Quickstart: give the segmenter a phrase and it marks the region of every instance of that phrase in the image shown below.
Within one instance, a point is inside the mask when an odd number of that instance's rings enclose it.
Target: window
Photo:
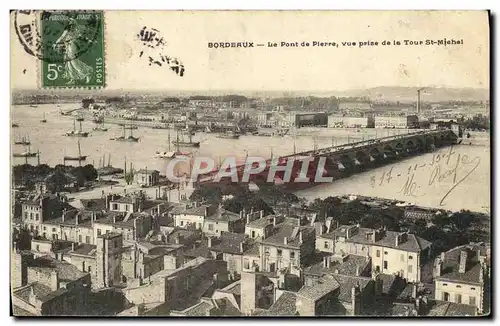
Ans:
[[[86,236],[85,239],[85,243],[90,244],[90,236]]]
[[[52,228],[52,232],[56,232],[56,228]]]
[[[290,259],[295,259],[295,253],[296,252],[292,251],[290,253]]]
[[[443,301],[449,301],[450,297],[449,293],[445,292],[443,292]]]
[[[245,269],[249,269],[250,268],[249,265],[249,260],[250,259],[246,258],[244,260],[244,267]]]
[[[401,254],[400,257],[401,261],[405,262],[404,261],[404,254]]]
[[[251,237],[254,238],[255,238],[255,232],[253,229],[251,232]]]
[[[181,220],[180,222],[180,226],[184,226],[184,221]]]
[[[42,236],[44,237],[42,238],[46,238],[46,232],[43,232]]]
[[[36,251],[38,251],[39,253],[40,249],[39,245],[36,245]]]
[[[52,238],[53,240],[57,240],[57,235],[56,234],[52,234]]]
[[[410,260],[414,259],[413,258],[413,256],[409,255],[408,258]]]
[[[45,231],[46,230],[46,226],[43,226],[43,230]]]
[[[469,299],[469,304],[472,305],[476,305],[476,297],[472,296],[470,296]]]
[[[475,288],[473,287],[471,287],[471,290],[475,290]]]
[[[388,261],[384,261],[383,264],[383,268],[386,269],[388,268]]]
[[[35,220],[38,221],[39,221],[39,215],[37,212],[35,215]]]
[[[112,209],[114,210],[118,210],[118,204],[114,203],[113,205],[112,203]]]
[[[111,231],[108,230],[106,230],[106,234],[107,234]]]
[[[461,288],[461,285],[456,285],[457,288]]]
[[[78,242],[81,243],[82,241],[82,235],[78,235]]]
[[[462,303],[462,298],[461,294],[456,294],[455,298],[455,302],[458,303]]]
[[[378,264],[375,269],[376,272],[380,272],[380,267]]]
[[[127,203],[125,206],[125,211],[128,211],[129,210],[129,206]]]
[[[214,225],[213,224],[209,224],[208,226],[208,230],[211,231],[213,231],[214,227]]]
[[[325,241],[324,244],[324,248],[327,249],[329,248],[329,244],[328,241]]]
[[[100,236],[101,234],[101,230],[99,229],[97,229],[97,236]]]
[[[412,265],[408,265],[408,273],[412,273]]]
[[[91,272],[91,266],[88,266],[88,272]]]
[[[281,249],[277,249],[277,256],[280,257],[282,256],[282,250]]]
[[[33,213],[30,213],[30,220],[33,220]]]
[[[443,283],[443,286],[447,286],[448,284],[447,283]]]
[[[376,253],[376,257],[380,257],[380,250],[377,250]]]
[[[26,211],[24,214],[25,219],[28,219],[28,214]]]

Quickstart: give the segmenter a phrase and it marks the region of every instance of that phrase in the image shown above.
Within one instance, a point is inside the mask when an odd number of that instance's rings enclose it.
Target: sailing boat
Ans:
[[[193,135],[189,134],[189,142],[184,141],[179,139],[179,134],[177,131],[177,136],[176,140],[172,141],[173,144],[177,146],[192,147],[200,147],[200,142],[193,142],[192,140],[192,136]]]
[[[24,158],[32,157],[36,157],[38,154],[38,152],[31,152],[30,145],[29,143],[28,145],[26,145],[28,149],[27,150],[27,151],[20,153],[15,153],[14,152],[13,157],[26,157]]]
[[[217,138],[228,139],[239,139],[240,135],[240,133],[236,131],[229,130],[229,131],[224,132],[219,134],[217,137]]]
[[[63,161],[78,161],[81,166],[81,161],[85,161],[87,157],[87,155],[81,155],[81,150],[80,141],[78,138],[78,156],[64,156]]]
[[[113,138],[110,139],[112,140],[121,141],[134,142],[138,142],[139,140],[139,138],[133,136],[133,131],[132,133],[133,128],[126,128],[124,124],[123,127],[123,131],[122,136]],[[127,137],[126,138],[125,131],[127,129],[131,130],[130,131],[130,135]]]
[[[17,145],[23,145],[27,146],[31,144],[30,140],[26,137],[23,137],[19,140],[14,141],[14,144]]]
[[[108,128],[104,127],[104,121],[102,120],[99,122],[95,122],[99,124],[95,127],[93,127],[93,130],[96,131],[108,131]]]
[[[73,131],[68,131],[70,132],[65,133],[65,136],[74,137],[88,137],[89,133],[87,132],[83,132],[82,130],[82,126],[81,122],[82,120],[76,119],[74,122]],[[77,120],[79,121],[80,127],[78,131],[76,129],[76,122]]]
[[[39,121],[42,123],[46,123],[47,121],[45,115],[45,113],[43,113],[43,119]]]
[[[176,152],[172,152],[171,149],[171,142],[170,135],[170,131],[169,129],[168,136],[168,151],[166,152],[162,152],[158,151],[155,153],[155,157],[166,159],[174,158],[176,156]]]

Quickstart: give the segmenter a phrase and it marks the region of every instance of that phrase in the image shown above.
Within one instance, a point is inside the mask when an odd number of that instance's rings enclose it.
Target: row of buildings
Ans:
[[[321,218],[312,211],[293,211],[287,215],[279,214],[267,215],[262,211],[231,212],[221,206],[187,202],[175,204],[165,201],[148,199],[141,192],[125,195],[108,194],[100,198],[68,202],[63,196],[40,194],[22,203],[22,218],[14,223],[14,249],[12,255],[12,296],[15,315],[59,315],[84,314],[96,305],[104,310],[99,313],[124,316],[151,315],[191,316],[238,315],[278,316],[351,315],[474,315],[486,313],[489,306],[489,245],[482,243],[462,246],[443,253],[434,253],[432,243],[413,234],[382,229],[369,229],[354,225],[339,225],[331,218]],[[27,231],[30,235],[29,245],[23,244],[21,234]]]

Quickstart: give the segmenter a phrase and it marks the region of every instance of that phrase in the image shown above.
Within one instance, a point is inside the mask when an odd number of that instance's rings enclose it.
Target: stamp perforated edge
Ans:
[[[107,44],[106,40],[108,35],[106,17],[106,10],[53,10],[56,11],[76,11],[84,13],[91,12],[102,12],[102,24],[103,32],[102,30],[103,38],[102,36],[103,48],[104,74],[104,84],[99,86],[43,86],[42,64],[42,60],[36,58],[37,87],[40,91],[41,90],[64,92],[71,92],[78,89],[83,90],[96,90],[105,89],[107,86]],[[37,22],[38,26],[41,26],[41,16],[42,10],[37,11]]]

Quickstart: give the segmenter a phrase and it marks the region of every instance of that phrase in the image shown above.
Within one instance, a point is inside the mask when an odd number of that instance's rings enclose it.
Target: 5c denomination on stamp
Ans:
[[[105,87],[105,57],[103,12],[99,11],[39,11],[28,10],[15,12],[15,28],[20,42],[27,53],[36,57],[41,61],[41,77],[42,87],[60,88],[69,87]]]

